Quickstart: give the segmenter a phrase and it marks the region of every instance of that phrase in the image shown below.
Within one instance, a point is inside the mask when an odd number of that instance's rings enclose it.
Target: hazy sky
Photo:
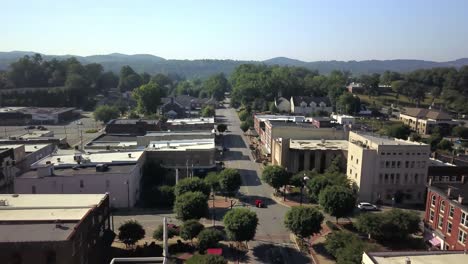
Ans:
[[[200,59],[204,58],[258,60],[281,56],[309,61],[324,60],[355,60],[378,59],[421,59],[441,61],[468,57],[468,0],[303,0],[257,0],[215,0],[211,1],[195,0],[188,1],[168,0],[28,0],[5,1],[1,3],[0,18],[2,25],[0,40],[0,51],[10,51],[14,50],[35,51],[47,54],[70,54],[81,55],[104,54],[115,52],[130,54],[148,53],[170,59]]]

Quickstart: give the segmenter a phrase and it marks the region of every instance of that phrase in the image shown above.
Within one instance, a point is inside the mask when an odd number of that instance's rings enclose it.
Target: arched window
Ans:
[[[436,202],[436,196],[434,195],[432,195],[431,200],[431,206],[435,206]]]
[[[441,201],[440,204],[440,212],[442,212],[442,214],[445,210],[445,201]]]

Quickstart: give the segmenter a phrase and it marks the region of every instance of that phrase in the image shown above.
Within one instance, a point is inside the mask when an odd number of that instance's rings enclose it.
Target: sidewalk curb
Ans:
[[[293,207],[292,206],[287,204],[282,201],[282,198],[280,198],[278,199],[274,194],[270,194],[270,196],[273,200],[279,204],[289,208]]]

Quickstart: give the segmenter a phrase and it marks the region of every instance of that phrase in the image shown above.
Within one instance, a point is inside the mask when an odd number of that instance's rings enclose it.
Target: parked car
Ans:
[[[24,128],[26,129],[25,130],[31,129],[35,129],[37,127],[33,126],[28,126]]]
[[[42,131],[47,130],[47,128],[43,126],[39,126],[36,128]]]
[[[359,203],[357,207],[362,211],[374,211],[378,210],[378,207],[377,206],[370,203],[364,202],[360,202],[362,203]]]

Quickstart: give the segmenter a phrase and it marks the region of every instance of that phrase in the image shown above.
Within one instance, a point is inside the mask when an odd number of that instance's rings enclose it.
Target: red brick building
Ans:
[[[444,250],[463,250],[468,249],[468,183],[465,175],[461,175],[442,178],[430,178],[429,183],[424,220],[425,230],[425,239],[434,247]]]

